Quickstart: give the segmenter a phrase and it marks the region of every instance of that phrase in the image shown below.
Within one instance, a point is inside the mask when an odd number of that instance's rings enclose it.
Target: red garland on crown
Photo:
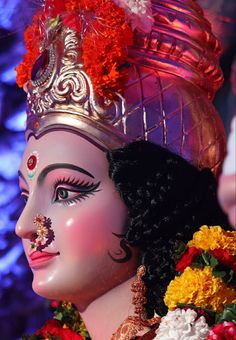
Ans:
[[[95,92],[100,96],[107,97],[113,100],[114,96],[111,92],[123,93],[125,83],[128,78],[128,72],[125,66],[127,55],[127,47],[133,43],[133,33],[131,28],[126,20],[125,11],[110,0],[67,0],[63,1],[59,0],[51,0],[46,2],[44,9],[39,11],[34,17],[32,23],[26,30],[24,36],[27,51],[20,65],[16,68],[17,74],[17,83],[20,88],[31,79],[31,73],[33,66],[41,51],[46,34],[52,24],[59,23],[76,31],[78,35],[85,32],[82,43],[82,60],[84,64],[84,69],[91,79]],[[86,30],[83,32],[83,27],[84,21],[81,17],[85,18]]]

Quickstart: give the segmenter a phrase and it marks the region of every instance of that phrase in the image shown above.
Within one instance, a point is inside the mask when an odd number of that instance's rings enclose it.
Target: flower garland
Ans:
[[[220,226],[212,227],[203,226],[198,232],[194,234],[193,240],[189,242],[182,253],[178,255],[176,266],[179,273],[170,283],[165,294],[164,300],[169,309],[167,315],[162,318],[159,327],[151,338],[157,340],[236,340],[236,291],[235,268],[236,259],[235,252],[236,243],[233,245],[236,235],[236,231],[224,231]],[[71,303],[61,302],[62,303],[53,302],[54,312],[54,320],[50,320],[39,330],[31,337],[23,337],[22,340],[40,340],[47,339],[52,340],[57,338],[63,340],[71,339],[74,340],[90,340],[89,336],[81,319],[78,312]],[[205,239],[206,235],[211,238]],[[144,334],[143,339],[146,339]]]
[[[82,46],[83,53],[82,58],[84,63],[84,67],[92,82],[95,92],[100,96],[108,97],[112,99],[115,95],[111,93],[117,92],[122,94],[124,90],[124,85],[128,79],[128,74],[127,67],[125,67],[127,56],[127,46],[133,44],[133,33],[129,25],[125,20],[125,12],[111,1],[104,1],[103,7],[100,7],[100,1],[94,0],[90,0],[90,4],[97,18],[102,18],[102,20],[95,20],[86,34],[83,41]],[[100,35],[96,33],[100,31]]]
[[[165,295],[164,301],[167,306],[171,310],[175,308],[180,304],[187,305],[194,305],[201,308],[208,309],[219,312],[223,311],[225,303],[226,304],[236,303],[236,291],[234,288],[228,287],[221,278],[217,278],[213,276],[212,269],[208,265],[202,269],[187,267],[184,271],[182,275],[176,276],[174,280],[172,280],[168,287],[167,291]]]
[[[226,231],[218,226],[210,227],[206,226],[202,226],[199,231],[194,234],[192,239],[185,248],[181,243],[182,254],[177,250],[178,255],[177,257],[176,270],[180,273],[170,282],[165,295],[164,300],[170,311],[163,317],[159,328],[156,332],[156,336],[155,340],[169,340],[173,339],[178,340],[183,340],[187,339],[198,340],[202,339],[211,340],[225,340],[230,339],[236,340],[236,250],[236,231]],[[172,256],[176,259],[176,255]]]
[[[182,309],[177,309],[174,311],[170,311],[167,315],[162,318],[162,321],[157,331],[156,330],[156,335],[155,340],[168,340],[172,339],[179,340],[204,340],[210,331],[210,327],[208,325],[203,315],[199,317],[196,311],[189,309],[186,310]]]
[[[152,14],[151,5],[151,1],[149,0],[114,0],[114,1],[117,5],[125,10],[127,18],[131,25],[132,29],[132,30],[137,29],[146,33],[150,33],[154,20]]]
[[[45,42],[50,43],[50,35],[51,31],[55,31],[62,25],[76,31],[81,42],[82,55],[81,55],[85,70],[92,82],[95,93],[99,96],[112,99],[116,98],[116,93],[122,94],[128,77],[127,61],[128,47],[133,44],[133,31],[135,28],[150,32],[153,20],[151,13],[151,0],[118,0],[114,1],[110,0],[46,0],[44,9],[39,11],[34,17],[32,23],[26,30],[24,36],[26,48],[26,53],[21,63],[16,69],[17,75],[16,80],[19,87],[23,87],[31,78],[32,67],[45,46]]]
[[[229,255],[236,256],[236,233],[232,231],[228,231],[224,230],[219,226],[209,227],[205,225],[200,228],[200,231],[195,233],[192,240],[188,242],[188,246],[194,246],[197,248],[208,251],[211,250],[220,249],[228,251]]]
[[[23,336],[21,340],[42,340],[46,339],[51,340],[57,339],[64,340],[91,340],[83,322],[80,318],[79,314],[77,310],[71,303],[63,301],[62,302],[52,301],[51,306],[54,311],[54,315],[53,319],[47,321],[40,329],[36,331],[34,335],[30,336]]]
[[[236,328],[235,323],[225,321],[225,322],[218,324],[214,327],[213,328],[209,333],[207,340],[235,340],[236,338]]]

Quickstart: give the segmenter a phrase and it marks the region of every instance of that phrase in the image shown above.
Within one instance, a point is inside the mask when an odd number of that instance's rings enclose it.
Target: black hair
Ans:
[[[190,241],[194,232],[198,230],[201,225],[220,225],[226,228],[227,224],[227,219],[218,204],[216,193],[216,181],[212,172],[208,169],[199,170],[179,156],[160,146],[144,141],[137,141],[119,149],[109,151],[107,155],[109,163],[109,174],[129,211],[129,223],[125,238],[130,246],[138,246],[140,250],[139,263],[146,266],[146,274],[143,279],[147,287],[147,301],[146,308],[148,317],[153,316],[155,310],[161,316],[168,310],[164,304],[163,299],[167,286],[175,274],[175,264],[171,256],[177,240],[184,242]]]

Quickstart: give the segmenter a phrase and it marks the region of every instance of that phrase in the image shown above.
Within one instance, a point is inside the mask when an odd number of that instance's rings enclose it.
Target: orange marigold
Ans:
[[[110,92],[115,92],[122,93],[124,89],[124,85],[128,76],[127,68],[123,67],[126,61],[127,55],[127,46],[132,44],[133,40],[133,33],[130,27],[125,20],[125,12],[111,1],[109,0],[103,0],[101,6],[98,7],[95,12],[95,16],[90,23],[90,27],[85,36],[82,45],[82,55],[85,71],[90,77],[95,91],[98,95],[112,98],[115,96]]]
[[[203,225],[198,232],[194,233],[193,238],[189,243],[188,241],[188,246],[194,246],[203,250],[209,251],[211,250],[220,249],[218,248],[223,249],[228,251],[230,255],[235,256],[236,254],[236,231],[228,231],[224,230],[219,226],[207,227],[209,226]]]
[[[95,5],[93,0],[89,1],[79,0],[65,0],[65,6],[67,11],[80,11],[81,9],[88,10],[94,10],[94,5]]]
[[[179,304],[195,305],[196,307],[201,308],[211,309],[215,311],[222,312],[224,304],[229,304],[236,303],[236,290],[230,287],[226,286],[222,279],[214,277],[212,273],[212,268],[207,266],[203,269],[187,267],[184,271],[180,276],[176,276],[174,280],[171,281],[167,289],[164,299],[165,304],[169,309],[173,309]]]
[[[17,68],[17,83],[21,88],[30,78],[33,65],[39,55],[39,50],[45,34],[41,29],[42,27],[47,30],[47,24],[54,15],[66,26],[76,31],[79,36],[83,30],[84,34],[82,44],[82,57],[85,71],[91,79],[94,90],[99,96],[106,97],[114,99],[116,93],[123,93],[125,84],[128,78],[128,74],[126,62],[128,52],[127,47],[133,43],[133,33],[130,26],[126,21],[126,17],[124,9],[120,8],[111,0],[52,0],[47,0],[45,4],[45,9],[34,16],[32,25],[28,27],[25,33],[25,39],[27,52],[22,62]]]

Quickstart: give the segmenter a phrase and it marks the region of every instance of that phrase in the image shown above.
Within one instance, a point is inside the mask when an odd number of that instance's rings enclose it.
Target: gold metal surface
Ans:
[[[129,78],[123,96],[117,94],[117,100],[113,101],[102,98],[97,98],[90,79],[83,69],[81,58],[80,41],[75,32],[67,28],[62,29],[52,44],[55,55],[55,67],[49,79],[42,86],[36,86],[31,81],[28,87],[28,100],[29,112],[27,129],[37,134],[62,126],[77,130],[90,137],[109,148],[114,148],[122,145],[126,142],[143,139],[162,145],[179,154],[200,168],[209,166],[215,173],[219,172],[221,163],[225,153],[225,135],[222,123],[211,101],[215,92],[220,86],[223,80],[221,71],[219,67],[219,55],[221,50],[218,40],[213,36],[209,22],[203,16],[203,12],[194,0],[152,0],[154,23],[152,30],[149,34],[135,32],[135,41],[134,46],[129,47]]]

